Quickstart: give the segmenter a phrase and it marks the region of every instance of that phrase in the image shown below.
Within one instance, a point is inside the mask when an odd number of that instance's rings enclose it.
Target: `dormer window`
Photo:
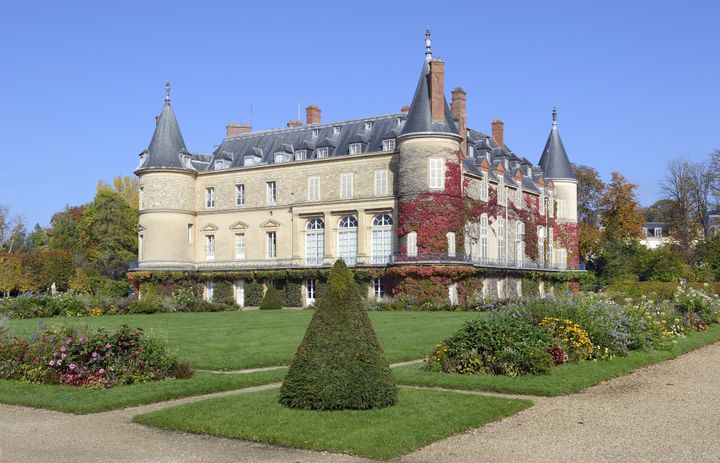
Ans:
[[[298,160],[306,160],[307,158],[307,151],[305,150],[299,150],[295,151],[295,159]]]
[[[396,120],[396,124],[399,125],[402,123],[402,119],[401,117],[397,117]]]
[[[467,149],[467,153],[468,157],[474,157],[474,148],[472,145],[468,145]]]
[[[383,140],[383,151],[393,151],[395,150],[395,146],[396,144],[395,139],[387,139]]]
[[[185,165],[189,165],[191,162],[191,157],[192,156],[184,154],[186,155],[182,155],[182,160]]]
[[[360,143],[354,143],[349,145],[349,154],[361,154],[362,152],[362,144]]]
[[[214,164],[215,171],[216,170],[221,170],[225,168],[225,161],[223,160],[216,160]]]
[[[339,135],[341,131],[341,126],[334,126],[333,129],[333,135]]]
[[[372,130],[373,126],[373,121],[366,121],[365,124],[365,130],[367,131]]]
[[[244,159],[244,166],[252,166],[257,164],[259,159],[257,157],[253,156],[245,156]]]
[[[329,155],[329,148],[327,147],[320,147],[318,148],[317,149],[317,158],[327,158]]]
[[[285,162],[287,158],[287,154],[284,152],[276,152],[274,156],[274,162],[276,163],[280,163]]]
[[[312,129],[312,137],[314,138],[318,138],[320,133],[320,129],[318,128],[314,128],[316,129]]]

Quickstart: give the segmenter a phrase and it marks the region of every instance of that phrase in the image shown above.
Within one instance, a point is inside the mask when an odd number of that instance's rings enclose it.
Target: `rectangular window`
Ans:
[[[498,259],[503,262],[506,258],[506,245],[506,235],[505,218],[501,217],[497,217],[497,233],[498,255]]]
[[[215,191],[214,187],[207,187],[206,190],[206,208],[214,208],[215,206]]]
[[[383,151],[394,151],[395,149],[396,143],[395,139],[385,139],[387,140],[383,140]]]
[[[295,159],[298,160],[306,160],[307,158],[307,151],[305,150],[299,150],[295,151]]]
[[[239,280],[235,282],[235,301],[238,306],[243,307],[245,306],[245,300],[244,281]]]
[[[523,207],[522,201],[523,197],[522,190],[519,186],[515,191],[515,200],[516,206],[521,207]]]
[[[267,246],[267,259],[273,259],[277,257],[277,251],[276,232],[267,232],[266,236]]]
[[[245,233],[239,233],[235,235],[235,260],[241,260],[245,259]]]
[[[554,252],[556,252],[556,267],[563,269],[567,267],[567,251],[564,249],[558,249]]]
[[[374,191],[376,196],[387,195],[388,193],[388,189],[387,170],[375,170],[374,187]]]
[[[312,130],[312,137],[314,138],[318,138],[320,133],[320,129],[316,129],[318,128]]]
[[[545,213],[545,196],[544,191],[541,191],[541,194],[540,194],[538,206],[539,206],[539,213],[540,215],[544,215]]]
[[[141,262],[142,261],[144,257],[144,235],[140,234],[138,237],[138,258]]]
[[[563,199],[557,199],[557,217],[560,218],[564,218],[566,213],[566,201]]]
[[[205,284],[205,300],[209,302],[212,302],[214,295],[214,282],[212,281],[207,281]]]
[[[444,160],[437,158],[430,158],[429,161],[429,188],[434,189],[444,189],[444,183],[445,179],[444,176]]]
[[[327,147],[319,147],[316,152],[317,158],[327,158],[329,155],[329,148]]]
[[[320,176],[313,176],[308,178],[308,201],[318,201],[320,198]]]
[[[267,204],[270,205],[275,205],[276,203],[277,196],[276,183],[275,181],[268,181],[270,182],[266,182],[267,196],[266,194],[267,200]]]
[[[340,197],[346,199],[352,197],[353,193],[353,173],[341,173]]]
[[[407,255],[410,256],[417,256],[417,236],[416,232],[410,232],[407,236]]]
[[[245,189],[244,184],[237,184],[235,185],[236,193],[236,206],[244,206],[245,204]]]
[[[349,145],[349,154],[361,154],[362,152],[362,144],[360,143],[354,143]]]
[[[140,186],[142,187],[139,187],[139,209],[143,209],[144,207],[144,187]]]
[[[257,158],[254,156],[245,156],[244,159],[244,166],[252,166],[256,164],[257,164]]]
[[[333,129],[333,135],[339,135],[341,132],[341,127],[339,126],[334,126]]]
[[[502,182],[498,184],[497,189],[497,195],[498,199],[497,200],[498,204],[502,205],[506,205],[507,195],[507,191],[503,183]]]
[[[486,201],[489,199],[489,186],[488,181],[487,174],[483,174],[483,177],[481,181],[480,192],[480,199]]]
[[[188,244],[192,244],[193,240],[193,224],[188,224],[187,228],[188,230]]]
[[[215,236],[213,235],[206,235],[206,260],[213,260],[215,256]]]
[[[316,287],[317,287],[315,279],[307,279],[306,282],[306,302],[308,306],[314,305],[316,297]]]
[[[663,234],[662,233],[662,228],[658,227],[657,226],[654,230],[654,237],[657,238],[662,238]]]
[[[279,153],[275,153],[274,158],[274,162],[277,163],[281,163],[285,161],[287,156],[286,153],[282,152],[277,152]]]
[[[225,164],[224,160],[216,160],[214,164],[215,171],[216,170],[220,170],[225,168]]]
[[[373,127],[373,121],[366,121],[365,124],[365,130],[371,130]]]
[[[374,298],[378,300],[383,299],[385,295],[384,290],[384,286],[382,278],[377,278],[373,279],[373,292]]]

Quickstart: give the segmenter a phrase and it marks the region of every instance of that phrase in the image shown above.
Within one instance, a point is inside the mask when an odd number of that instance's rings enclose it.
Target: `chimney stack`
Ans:
[[[318,106],[312,105],[306,107],[306,125],[320,124],[321,120],[321,110]]]
[[[441,122],[445,120],[444,109],[444,62],[434,58],[430,63],[430,88],[431,118],[432,122]]]
[[[226,127],[227,132],[227,137],[232,137],[252,132],[252,128],[250,124],[242,123],[237,123],[229,122]]]
[[[451,111],[456,121],[459,134],[463,137],[460,146],[461,155],[463,159],[465,158],[467,149],[467,142],[466,109],[466,97],[467,93],[461,87],[456,87],[452,92]]]
[[[402,112],[408,112],[411,108],[411,106],[409,105],[403,105],[400,110]]]
[[[287,124],[287,126],[288,128],[293,127],[298,127],[303,125],[301,120],[290,120]]]
[[[498,144],[501,149],[504,147],[504,125],[503,121],[498,119],[492,122],[492,137],[497,144]]]

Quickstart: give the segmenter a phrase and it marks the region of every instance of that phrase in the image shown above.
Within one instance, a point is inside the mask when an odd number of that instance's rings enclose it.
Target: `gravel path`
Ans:
[[[664,363],[641,369],[630,375],[609,381],[577,394],[554,398],[534,398],[535,406],[514,416],[436,443],[398,460],[403,463],[418,462],[553,462],[576,461],[720,462],[720,391],[720,344],[715,344]],[[21,462],[219,462],[354,462],[363,460],[342,455],[305,451],[232,440],[156,430],[129,423],[129,418],[135,414],[202,399],[188,398],[169,402],[98,414],[79,416],[0,404],[0,463]],[[249,387],[248,391],[278,386]],[[212,396],[239,393],[235,391],[216,394]]]

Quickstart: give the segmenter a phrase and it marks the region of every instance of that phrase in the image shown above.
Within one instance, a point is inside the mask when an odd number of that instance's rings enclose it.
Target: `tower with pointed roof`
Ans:
[[[187,265],[193,262],[194,256],[192,241],[189,237],[194,233],[195,187],[196,170],[191,160],[192,156],[187,149],[170,101],[170,84],[166,81],[164,105],[160,114],[156,119],[156,126],[148,148],[140,154],[140,162],[135,172],[139,179],[140,196],[139,225],[138,231],[140,260],[147,263],[153,263],[170,267]]]

